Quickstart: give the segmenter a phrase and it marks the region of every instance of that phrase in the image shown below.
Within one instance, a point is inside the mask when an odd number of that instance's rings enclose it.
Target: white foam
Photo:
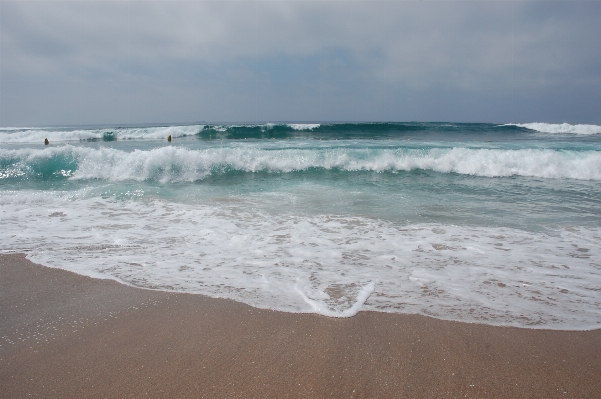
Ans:
[[[194,135],[203,130],[204,125],[193,125],[191,126],[175,126],[159,127],[137,128],[92,129],[61,130],[17,128],[11,129],[3,128],[0,132],[0,143],[35,143],[42,144],[47,137],[51,144],[73,141],[98,140],[104,139],[107,135],[111,135],[117,139],[126,140],[135,139],[139,140],[150,139],[154,140],[161,139],[166,139],[170,134],[173,138]]]
[[[601,126],[595,125],[580,124],[574,125],[569,124],[565,123],[561,124],[537,123],[528,123],[524,124],[508,124],[504,126],[517,126],[522,127],[540,132],[546,133],[569,134],[589,135],[601,133]]]
[[[119,130],[117,133],[117,139],[134,139],[138,140],[143,139],[166,139],[170,134],[172,138],[189,136],[197,134],[204,129],[204,125],[191,125],[189,126],[172,126],[162,127],[140,128],[130,128]]]
[[[424,314],[444,319],[538,328],[565,329],[589,329],[601,327],[601,229],[573,226],[544,234],[506,228],[468,227],[435,224],[397,225],[390,222],[357,216],[319,215],[313,216],[267,214],[243,199],[205,204],[174,203],[161,200],[136,200],[120,201],[88,197],[88,192],[65,193],[14,191],[0,193],[1,251],[26,251],[30,259],[43,264],[97,277],[111,278],[138,287],[196,293],[233,299],[259,307],[294,312],[320,313],[328,316],[347,317],[361,310]]]
[[[318,124],[287,124],[287,126],[295,130],[312,130],[320,127],[322,125]]]
[[[344,318],[356,315],[362,308],[365,302],[374,291],[376,285],[372,282],[367,283],[366,285],[357,290],[355,283],[349,286],[355,289],[355,295],[352,297],[353,301],[350,305],[348,303],[340,309],[333,310],[325,303],[309,298],[305,292],[307,287],[299,287],[298,280],[294,287],[299,296],[310,306],[314,313],[321,314],[330,317]],[[334,289],[342,295],[347,293],[348,285],[335,284]],[[332,298],[331,296],[326,294],[327,295],[319,295],[320,299],[330,302],[334,302],[341,299],[339,296]],[[347,297],[343,297],[343,299],[347,299]],[[343,305],[345,305],[344,300],[343,301]]]
[[[170,135],[174,138],[195,135],[204,130],[207,125],[191,125],[189,126],[178,126],[127,128],[81,129],[73,129],[65,130],[45,128],[0,128],[0,143],[35,143],[42,144],[47,137],[51,144],[73,141],[102,140],[110,137],[119,140],[164,140]],[[263,130],[270,130],[278,125],[271,123],[261,125],[210,125],[211,129],[217,132],[225,132],[231,129],[240,128],[254,128],[259,127]],[[287,124],[286,126],[299,131],[312,130],[321,126],[319,124]]]
[[[40,144],[44,143],[44,139],[48,138],[51,143],[71,141],[75,141],[95,139],[103,139],[103,130],[82,130],[56,131],[40,129],[31,129],[29,130],[16,130],[9,133],[3,132],[0,136],[0,143],[36,143]]]
[[[514,150],[492,149],[450,148],[420,149],[356,149],[343,147],[293,148],[263,148],[258,145],[236,145],[193,150],[176,146],[167,146],[146,151],[127,152],[111,148],[97,148],[68,146],[37,149],[0,150],[0,159],[12,160],[14,166],[10,173],[15,176],[26,171],[27,165],[56,157],[65,157],[76,161],[78,169],[67,172],[72,179],[102,179],[110,181],[136,181],[153,180],[167,182],[200,180],[212,173],[220,173],[229,169],[247,172],[257,172],[262,171],[284,173],[307,170],[311,168],[336,169],[348,171],[359,171],[394,172],[420,169],[438,172],[490,177],[521,176],[561,179],[601,180],[601,151],[558,151],[547,149],[530,149]]]

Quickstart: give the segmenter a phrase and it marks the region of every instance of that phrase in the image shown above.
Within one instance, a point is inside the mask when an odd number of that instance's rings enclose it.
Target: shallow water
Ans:
[[[514,125],[421,123],[382,123],[372,124],[209,125],[125,128],[72,128],[0,129],[0,197],[2,226],[0,251],[26,251],[32,261],[146,288],[191,292],[234,299],[260,307],[293,312],[313,312],[335,317],[351,316],[362,309],[390,312],[425,314],[444,319],[550,329],[589,329],[601,326],[601,126],[536,124]]]

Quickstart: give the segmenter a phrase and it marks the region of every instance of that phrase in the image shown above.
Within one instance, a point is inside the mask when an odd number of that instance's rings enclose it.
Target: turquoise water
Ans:
[[[29,257],[41,263],[146,288],[192,292],[235,299],[256,306],[294,312],[314,312],[337,317],[350,316],[362,309],[391,312],[420,313],[446,319],[540,328],[584,329],[601,327],[601,127],[595,125],[400,123],[291,124],[54,128],[0,128],[0,198],[3,226],[1,251],[26,251]]]

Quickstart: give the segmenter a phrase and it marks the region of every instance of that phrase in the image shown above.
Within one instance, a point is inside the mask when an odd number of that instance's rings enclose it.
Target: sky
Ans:
[[[21,1],[0,1],[0,126],[33,126],[215,122],[344,121],[427,121],[515,123],[530,122],[601,124],[601,0],[475,1],[178,1]]]

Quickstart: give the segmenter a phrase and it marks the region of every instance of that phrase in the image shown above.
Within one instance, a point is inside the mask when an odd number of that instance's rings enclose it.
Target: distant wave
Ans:
[[[322,125],[318,124],[288,124],[286,125],[295,130],[312,130],[320,127]]]
[[[356,149],[343,147],[299,149],[264,149],[257,147],[227,147],[192,150],[180,147],[170,146],[144,151],[126,152],[110,148],[83,148],[68,146],[36,149],[0,150],[0,178],[43,178],[101,179],[111,181],[158,181],[163,183],[201,180],[210,175],[237,172],[261,172],[286,173],[311,170],[317,172],[321,170],[390,172],[421,170],[488,177],[525,176],[561,179],[601,180],[601,153],[597,151],[559,151],[544,149],[503,150],[499,149],[442,148],[426,149]]]
[[[239,138],[257,138],[286,137],[288,133],[301,132],[305,131],[309,132],[321,127],[320,124],[269,124],[225,125],[200,125],[153,127],[86,129],[69,129],[33,128],[0,128],[0,143],[43,143],[46,138],[52,143],[75,141],[102,141],[125,140],[165,140],[169,135],[173,138],[198,135],[208,138],[234,139]]]
[[[192,125],[186,126],[149,127],[131,128],[82,129],[62,130],[53,129],[5,128],[0,129],[0,142],[5,143],[43,143],[46,137],[52,143],[74,141],[106,141],[121,140],[166,139],[170,134],[173,138],[199,134],[203,130],[204,125]]]
[[[299,138],[322,139],[376,139],[399,138],[406,134],[419,133],[444,133],[448,132],[480,135],[489,132],[497,134],[501,131],[512,133],[529,130],[516,125],[503,125],[466,123],[462,124],[407,122],[372,122],[370,123],[300,123],[276,124],[272,123],[258,124],[211,124],[180,126],[112,128],[90,129],[21,128],[0,128],[0,143],[43,143],[46,137],[51,143],[59,143],[73,141],[151,140],[165,140],[169,135],[173,138],[192,136],[205,140],[282,139]]]
[[[601,126],[581,124],[573,125],[565,123],[561,124],[537,123],[527,123],[525,124],[507,124],[502,126],[517,126],[540,132],[547,133],[570,134],[589,135],[601,133]]]
[[[181,126],[143,127],[87,129],[21,128],[0,128],[0,143],[43,143],[46,137],[52,143],[62,143],[72,141],[154,140],[165,140],[169,135],[173,138],[192,136],[207,140],[278,139],[302,138],[327,139],[374,139],[397,138],[409,133],[424,132],[447,132],[479,135],[488,132],[498,133],[504,131],[511,133],[532,131],[555,134],[593,135],[601,133],[601,126],[593,125],[582,125],[535,123],[495,125],[491,124],[461,124],[409,122],[405,123],[394,122],[372,123],[340,123],[320,124],[316,123],[262,124],[210,124]]]

